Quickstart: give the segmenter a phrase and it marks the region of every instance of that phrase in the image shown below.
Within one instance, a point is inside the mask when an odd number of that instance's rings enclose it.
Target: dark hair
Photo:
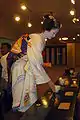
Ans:
[[[2,42],[1,47],[5,45],[6,45],[9,51],[11,48],[11,44],[9,43],[3,43]]]
[[[57,21],[56,20],[53,16],[49,16],[51,15],[49,14],[46,15],[42,18],[44,19],[42,28],[44,29],[42,30],[46,30],[50,31],[52,29],[59,29],[60,27],[60,23],[61,22]],[[53,18],[50,18],[51,17]]]

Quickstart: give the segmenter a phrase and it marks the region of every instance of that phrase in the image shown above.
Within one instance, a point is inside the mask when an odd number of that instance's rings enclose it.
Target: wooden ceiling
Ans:
[[[42,16],[46,13],[53,12],[54,16],[61,22],[63,26],[60,31],[58,35],[56,36],[54,40],[51,41],[52,44],[56,39],[58,42],[58,38],[66,36],[70,38],[71,41],[73,37],[76,37],[77,33],[80,33],[80,22],[77,22],[75,25],[72,21],[73,15],[72,17],[69,13],[72,8],[75,8],[76,12],[76,17],[80,19],[80,0],[76,0],[76,4],[75,5],[71,4],[71,0],[0,0],[0,37],[4,37],[15,40],[16,39],[21,35],[24,33],[40,32],[41,30],[41,20]],[[20,9],[20,5],[22,2],[26,3],[29,9],[25,11],[23,11]],[[15,22],[13,17],[14,17],[15,14],[19,14],[21,16],[21,20],[20,23]],[[32,23],[32,27],[30,28],[27,27],[28,18],[29,16]]]

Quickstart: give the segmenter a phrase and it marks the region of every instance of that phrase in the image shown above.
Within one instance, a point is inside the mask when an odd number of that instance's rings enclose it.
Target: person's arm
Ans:
[[[52,91],[55,92],[55,86],[51,79],[49,77],[45,70],[41,64],[38,65],[40,66],[36,66],[36,64],[34,65],[33,63],[32,67],[33,69],[33,73],[35,77],[36,83],[37,85],[41,85],[41,84],[45,85],[46,84],[47,85],[47,89],[51,88]],[[48,86],[49,86],[49,87],[48,88]]]

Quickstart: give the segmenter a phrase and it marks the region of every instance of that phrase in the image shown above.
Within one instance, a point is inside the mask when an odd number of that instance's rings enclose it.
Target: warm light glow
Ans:
[[[72,16],[76,13],[75,12],[74,10],[71,10],[70,13]]]
[[[48,102],[44,99],[43,98],[42,102],[45,108],[46,107],[47,109],[48,105]]]
[[[77,18],[73,18],[72,22],[73,20],[74,24],[75,22],[79,22],[79,19]]]
[[[75,0],[71,0],[71,3],[74,4],[75,4]]]
[[[79,19],[76,19],[77,22],[79,22]]]
[[[75,38],[72,39],[75,40]]]
[[[44,40],[47,41],[47,39]]]
[[[42,105],[39,103],[36,104],[37,108],[38,107]]]
[[[73,18],[72,22],[73,21],[74,24],[76,22],[76,18]]]
[[[44,99],[42,101],[44,106],[45,105],[46,106],[47,105],[47,101]]]
[[[18,21],[16,22],[20,21],[20,16],[16,16],[15,19],[15,21]]]
[[[59,80],[62,80],[62,77],[59,77]]]
[[[76,21],[78,19],[74,18],[72,18]]]
[[[80,34],[77,34],[77,36],[80,36]]]
[[[73,81],[73,84],[76,84],[76,81]]]
[[[41,24],[43,24],[43,21],[41,21]]]
[[[60,41],[63,39],[59,38]]]
[[[28,26],[28,27],[32,27],[32,25],[29,21]]]
[[[21,9],[25,11],[27,8],[25,5],[21,5]]]
[[[67,37],[63,37],[62,40],[68,40],[68,38]]]
[[[42,103],[46,109],[48,106],[48,102],[46,98],[44,97],[41,98],[42,102]]]

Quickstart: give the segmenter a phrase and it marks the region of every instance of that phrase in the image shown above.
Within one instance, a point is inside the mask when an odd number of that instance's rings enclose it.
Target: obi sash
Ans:
[[[16,41],[12,47],[10,53],[9,52],[7,59],[9,69],[10,67],[11,69],[12,64],[17,60],[23,56],[27,53],[27,46],[29,39],[30,39],[28,34],[26,34],[24,35],[17,40]]]

